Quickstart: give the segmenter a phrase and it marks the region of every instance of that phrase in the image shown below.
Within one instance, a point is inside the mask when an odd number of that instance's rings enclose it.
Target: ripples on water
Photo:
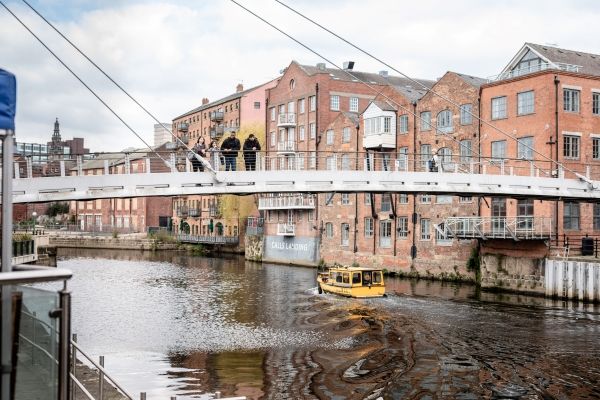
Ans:
[[[277,394],[284,392],[299,371],[293,359],[296,351],[323,348],[347,349],[353,345],[353,337],[332,338],[317,326],[305,323],[304,310],[323,300],[334,308],[347,308],[357,301],[329,295],[317,295],[315,284],[315,271],[311,269],[245,262],[239,257],[206,258],[176,253],[163,253],[81,250],[61,251],[59,266],[73,270],[74,276],[69,286],[73,294],[73,331],[78,333],[80,345],[94,355],[105,355],[107,368],[132,392],[147,391],[150,399],[178,395],[177,399],[196,398],[209,391],[222,390],[250,397],[286,398]],[[361,301],[360,304],[386,311],[390,315],[406,316],[434,334],[447,354],[437,363],[457,365],[473,362],[500,376],[503,370],[543,362],[545,367],[559,371],[571,368],[581,382],[599,382],[598,365],[591,358],[599,356],[599,307],[510,295],[480,294],[473,287],[389,279],[388,285],[389,298]],[[543,379],[563,379],[547,373]],[[581,373],[581,368],[588,368],[589,374]]]

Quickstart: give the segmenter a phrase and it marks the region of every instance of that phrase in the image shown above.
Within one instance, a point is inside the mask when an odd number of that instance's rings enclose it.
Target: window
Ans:
[[[492,120],[507,118],[507,100],[506,95],[502,97],[498,97],[491,100],[491,108],[492,114],[491,116]]]
[[[600,203],[594,203],[593,206],[593,229],[596,230],[600,230]]]
[[[299,113],[301,114],[305,112],[305,99],[300,99],[299,101],[298,99],[298,103]]]
[[[502,141],[495,141],[491,143],[491,154],[492,158],[499,159],[504,159],[506,156],[506,141],[504,140]]]
[[[383,132],[386,133],[390,133],[391,131],[391,117],[384,117],[383,120]]]
[[[445,110],[438,113],[437,118],[437,124],[438,132],[440,132],[447,133],[452,132],[453,128],[452,113],[450,110]]]
[[[326,159],[326,170],[336,170],[336,158],[333,156],[327,156]]]
[[[421,167],[425,170],[427,170],[429,161],[432,157],[431,150],[431,145],[427,144],[421,144],[420,149]]]
[[[579,104],[580,102],[580,91],[573,89],[563,89],[563,110],[569,112],[579,112],[580,108]]]
[[[293,79],[291,79],[289,83],[289,87],[291,91],[292,90],[295,88],[295,80]]]
[[[309,99],[309,107],[310,111],[315,111],[316,109],[316,96],[310,96]]]
[[[593,139],[592,137],[592,158],[595,160],[599,160],[600,158],[600,138],[598,138],[594,137]]]
[[[450,195],[437,195],[436,198],[436,204],[452,204],[453,197]]]
[[[299,129],[299,139],[300,141],[304,141],[305,139],[305,129],[304,125],[300,125],[298,129]]]
[[[339,102],[340,100],[338,95],[332,95],[330,98],[330,110],[335,111],[339,111]]]
[[[261,103],[259,102],[254,102],[254,109],[260,109],[260,107]]]
[[[460,162],[463,163],[469,163],[471,162],[472,154],[472,141],[470,140],[463,140],[459,142],[460,150],[459,149],[460,158]]]
[[[420,197],[420,203],[425,204],[431,203],[431,195],[429,194],[421,194]]]
[[[439,157],[439,161],[443,164],[450,164],[452,161],[452,151],[451,149],[447,147],[443,147],[438,150]]]
[[[431,239],[430,228],[430,220],[421,218],[420,225],[421,230],[420,231],[420,236],[421,240],[429,240]]]
[[[472,124],[472,104],[464,104],[460,106],[460,121],[461,125],[468,125]]]
[[[341,196],[341,204],[344,205],[350,205],[350,194],[348,193],[342,193]]]
[[[408,194],[404,193],[400,193],[402,194],[398,194],[398,203],[401,204],[408,204]]]
[[[580,224],[579,225],[580,212],[580,208],[579,203],[573,202],[564,202],[563,219],[563,228],[566,230],[579,230]]]
[[[406,115],[401,115],[399,118],[399,133],[408,133],[408,124],[409,120],[408,115],[404,114]]]
[[[359,106],[359,102],[358,97],[350,97],[349,104],[349,111],[352,112],[358,112]]]
[[[325,225],[325,230],[327,239],[328,238],[333,238],[334,234],[333,225],[331,222],[327,222]]]
[[[347,246],[349,245],[349,241],[350,227],[348,223],[342,223],[341,226],[341,246]]]
[[[517,229],[525,229],[529,230],[533,229],[534,203],[532,199],[517,199]]]
[[[344,127],[342,131],[342,143],[349,143],[350,141],[350,127]]]
[[[459,199],[459,203],[472,203],[472,196],[460,196]]]
[[[592,114],[596,115],[600,115],[600,93],[596,92],[593,92],[592,95]]]
[[[421,131],[427,131],[431,130],[431,112],[427,111],[425,112],[421,112],[420,117],[420,121]]]
[[[364,193],[364,204],[367,205],[371,205],[371,193]]]
[[[381,211],[384,212],[390,212],[391,210],[391,194],[387,193],[383,193],[381,199]]]
[[[380,247],[391,247],[391,239],[392,225],[392,221],[390,220],[385,220],[380,222],[380,238],[379,236]]]
[[[282,104],[278,106],[278,110],[279,114],[284,114],[285,112],[285,104]]]
[[[293,101],[289,102],[287,107],[288,113],[294,113],[295,111],[295,103],[296,102]]]
[[[343,154],[341,157],[341,169],[344,170],[351,170],[351,164],[350,155],[348,154]]]
[[[329,145],[333,145],[334,143],[334,131],[330,129],[331,130],[327,130],[326,135],[326,144]]]
[[[436,226],[435,233],[436,244],[439,245],[444,246],[448,246],[452,244],[452,239],[446,236],[444,223],[442,222]]]
[[[364,221],[364,236],[368,238],[372,237],[373,235],[373,219],[371,218],[365,218]]]
[[[310,139],[315,139],[316,137],[316,124],[314,123],[309,123]]]
[[[397,230],[398,234],[397,237],[401,239],[405,239],[408,238],[408,217],[404,216],[397,218]]]
[[[517,93],[517,115],[525,115],[534,113],[535,109],[534,105],[535,101],[534,91],[526,91],[528,92]]]
[[[517,141],[518,146],[517,151],[517,157],[520,159],[529,160],[533,160],[533,136],[528,137],[518,138]]]
[[[578,159],[579,157],[580,141],[580,137],[578,136],[564,135],[563,150],[563,157],[571,159]]]

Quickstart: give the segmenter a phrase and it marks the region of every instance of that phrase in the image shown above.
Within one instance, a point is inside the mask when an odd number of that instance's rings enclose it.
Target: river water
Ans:
[[[600,310],[598,306],[512,295],[479,293],[474,286],[394,279],[387,279],[387,299],[356,300],[316,294],[314,269],[248,262],[237,256],[211,258],[171,252],[60,249],[58,266],[70,269],[75,273],[69,285],[73,295],[73,330],[81,346],[95,356],[104,355],[106,367],[130,393],[148,392],[148,399],[179,399],[206,398],[217,390],[228,396],[243,395],[251,399],[290,399],[305,398],[358,399],[369,398],[418,399],[453,398],[465,399],[492,398],[551,399],[600,398]]]

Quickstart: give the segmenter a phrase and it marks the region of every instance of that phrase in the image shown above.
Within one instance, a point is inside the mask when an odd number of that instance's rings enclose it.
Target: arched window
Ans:
[[[453,123],[452,112],[449,110],[445,110],[438,113],[437,118],[437,126],[438,130],[444,133],[452,132],[453,127]]]
[[[295,87],[295,80],[293,79],[291,79],[289,83],[290,90],[293,90]]]

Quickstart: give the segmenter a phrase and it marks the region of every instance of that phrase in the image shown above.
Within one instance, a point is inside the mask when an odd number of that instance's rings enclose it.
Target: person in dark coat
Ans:
[[[206,155],[206,146],[204,137],[200,136],[193,148],[193,152],[198,155],[205,159]],[[192,154],[191,160],[193,171],[200,171],[200,172],[204,171],[204,167],[201,161],[197,159],[195,155]]]
[[[232,131],[229,137],[222,142],[221,149],[222,153],[225,159],[225,171],[236,171],[236,162],[238,153],[241,148],[241,145],[239,139],[237,139],[234,131]]]
[[[256,137],[251,133],[245,141],[243,147],[243,155],[245,163],[245,169],[248,171],[252,171],[256,169],[256,153],[262,149]]]

